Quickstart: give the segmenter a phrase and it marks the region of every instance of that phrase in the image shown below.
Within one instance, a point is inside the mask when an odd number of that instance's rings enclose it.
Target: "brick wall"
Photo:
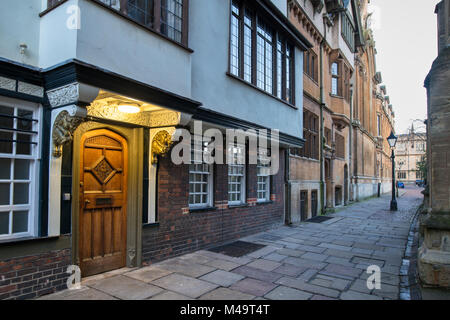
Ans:
[[[67,266],[71,264],[71,249],[65,249],[40,254],[16,258],[0,261],[0,300],[9,299],[30,299],[61,290],[66,289],[66,281],[69,276],[66,272]]]
[[[207,210],[189,211],[188,204],[188,185],[189,178],[188,165],[173,165],[169,158],[160,159],[158,177],[158,191],[157,218],[159,226],[143,229],[143,258],[144,264],[150,263],[174,256],[197,250],[266,230],[272,227],[283,224],[284,210],[284,150],[280,150],[280,169],[277,175],[271,177],[271,202],[263,204],[256,204],[256,190],[257,184],[256,165],[247,165],[246,180],[246,206],[232,208],[228,208],[228,188],[227,165],[214,165],[214,210]]]

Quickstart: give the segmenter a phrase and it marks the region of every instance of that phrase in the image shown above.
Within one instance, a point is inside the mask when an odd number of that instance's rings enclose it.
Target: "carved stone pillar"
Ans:
[[[51,137],[49,167],[49,219],[48,236],[58,236],[60,232],[61,183],[62,148],[65,143],[72,141],[74,132],[78,127],[86,118],[87,112],[84,106],[90,103],[97,97],[99,90],[89,86],[78,83],[73,83],[65,86],[47,91],[47,95],[52,108],[51,121]]]

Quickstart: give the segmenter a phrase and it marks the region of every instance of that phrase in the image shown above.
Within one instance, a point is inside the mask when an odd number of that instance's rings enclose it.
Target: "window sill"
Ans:
[[[343,99],[342,100],[345,98],[343,96],[337,95],[330,93],[330,96],[333,98]]]
[[[290,156],[298,159],[312,161],[317,162],[321,162],[319,161],[321,160],[312,158],[306,157],[304,157],[296,155],[290,155]]]
[[[279,98],[274,95],[263,90],[253,84],[242,79],[234,75],[227,71],[226,74],[228,76],[234,79],[239,81],[244,84],[245,84],[274,99],[296,110],[298,110],[298,107],[290,103]]]
[[[304,76],[305,76],[311,80],[315,85],[319,86],[318,81],[316,80],[311,76],[305,72],[303,72]]]
[[[160,224],[159,222],[154,222],[156,223],[151,223],[143,224],[142,227],[144,229],[148,229],[159,228]]]
[[[186,45],[182,43],[176,41],[153,29],[131,18],[125,14],[119,11],[113,9],[107,5],[103,3],[98,0],[89,0],[92,2],[104,8],[125,19],[137,25],[158,36],[172,43],[189,52],[189,53],[193,53],[194,51]],[[39,14],[39,17],[42,17],[55,9],[69,0],[63,0],[55,5],[43,11]]]
[[[268,201],[258,201],[257,200],[256,205],[266,205],[273,204],[274,202],[270,200]]]
[[[249,204],[245,203],[241,203],[243,204],[229,204],[228,207],[229,209],[242,208],[249,207]]]
[[[201,207],[197,208],[189,208],[189,212],[191,213],[202,212],[213,211],[217,210],[217,207]]]
[[[39,237],[25,236],[27,237],[16,238],[12,238],[8,239],[0,240],[0,246],[2,245],[6,245],[18,243],[22,243],[38,241],[53,240],[60,238],[60,236],[43,237]]]

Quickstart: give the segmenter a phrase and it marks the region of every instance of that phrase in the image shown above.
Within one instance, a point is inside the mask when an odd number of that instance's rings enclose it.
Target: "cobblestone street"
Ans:
[[[422,200],[421,189],[412,186],[400,191],[401,196],[398,201],[399,211],[393,214],[389,210],[390,194],[354,204],[341,209],[331,215],[332,219],[319,223],[303,223],[298,226],[280,228],[241,239],[245,241],[265,245],[263,248],[238,258],[204,250],[171,259],[140,269],[124,269],[84,279],[80,290],[67,290],[41,299],[212,299],[228,300],[249,299],[317,300],[326,299],[361,300],[400,299],[401,274],[404,275],[405,264],[403,260],[410,230],[416,211]],[[381,267],[381,290],[369,290],[366,285],[367,269],[371,264]]]

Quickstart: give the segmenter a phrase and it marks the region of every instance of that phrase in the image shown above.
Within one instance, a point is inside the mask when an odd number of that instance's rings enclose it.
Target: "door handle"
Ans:
[[[85,203],[85,207],[90,204],[90,200],[89,199],[85,199],[84,201]]]

